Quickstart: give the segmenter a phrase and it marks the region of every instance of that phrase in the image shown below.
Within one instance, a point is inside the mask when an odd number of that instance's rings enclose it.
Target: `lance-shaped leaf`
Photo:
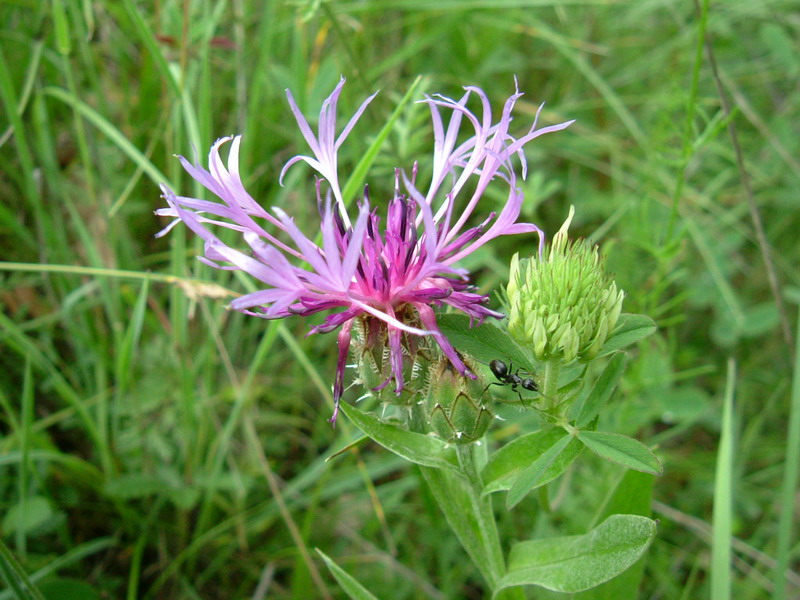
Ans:
[[[491,498],[481,498],[474,494],[469,481],[464,477],[445,469],[432,469],[423,467],[420,470],[430,490],[444,514],[450,529],[454,532],[475,566],[492,589],[504,567],[502,551],[498,544],[492,542],[497,539],[496,526],[493,519],[487,515],[493,515]]]
[[[531,490],[540,485],[551,467],[574,439],[572,435],[563,432],[562,437],[558,440],[518,475],[507,496],[506,504],[508,509],[512,508],[522,500]]]
[[[644,315],[623,313],[620,316],[615,329],[606,341],[600,351],[598,357],[610,354],[636,342],[641,339],[650,335],[656,331],[656,324],[651,318]]]
[[[322,558],[335,579],[351,600],[379,600],[372,594],[353,577],[336,564],[334,561],[320,550],[316,548],[316,551]]]
[[[603,372],[597,380],[585,400],[582,406],[578,417],[576,423],[579,428],[585,427],[597,416],[602,408],[609,399],[616,387],[625,369],[626,363],[626,356],[622,353],[617,353],[609,362]]]
[[[411,462],[428,467],[458,470],[458,461],[454,450],[443,441],[434,437],[408,431],[394,425],[382,422],[375,416],[361,411],[353,406],[342,401],[340,408],[345,414],[361,431],[386,449]]]
[[[510,552],[508,570],[495,591],[512,586],[534,585],[559,592],[574,593],[589,589],[611,579],[626,570],[640,558],[652,541],[656,532],[656,523],[651,519],[637,515],[613,515],[587,534],[522,542],[515,545]]]
[[[643,444],[637,440],[623,435],[605,432],[587,431],[580,431],[578,438],[591,451],[608,460],[635,470],[656,475],[661,475],[663,469],[657,457]]]
[[[615,514],[633,514],[649,517],[651,513],[651,508],[653,493],[654,476],[632,470],[626,470],[598,515],[592,522],[599,522]],[[623,573],[613,579],[587,591],[575,595],[571,600],[615,600],[639,597],[638,592],[645,570],[645,557],[641,557],[637,562]]]
[[[564,436],[564,431],[560,429],[550,429],[537,431],[518,437],[492,454],[481,475],[484,483],[483,495],[499,491],[509,490],[520,473]],[[564,472],[584,448],[576,439],[566,447],[553,461],[543,473],[535,487],[543,485],[556,478]]]

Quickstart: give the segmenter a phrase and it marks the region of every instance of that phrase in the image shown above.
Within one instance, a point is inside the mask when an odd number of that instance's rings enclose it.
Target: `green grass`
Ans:
[[[203,245],[180,227],[158,240],[159,182],[184,195],[203,195],[172,154],[205,156],[215,138],[243,133],[242,170],[246,187],[264,206],[288,206],[302,228],[311,232],[316,210],[311,172],[298,165],[280,188],[276,179],[284,161],[306,148],[284,98],[289,87],[306,114],[313,115],[342,73],[348,78],[339,114],[351,113],[368,93],[382,91],[342,148],[340,165],[356,189],[369,180],[373,199],[392,191],[394,167],[418,161],[424,175],[432,141],[425,107],[412,102],[424,93],[459,94],[461,85],[480,85],[499,108],[518,80],[524,97],[512,128],[522,132],[543,100],[545,124],[576,118],[571,129],[531,144],[523,216],[553,235],[574,203],[577,213],[571,231],[600,242],[626,298],[625,310],[656,318],[660,330],[631,353],[629,369],[603,418],[603,427],[656,445],[665,473],[652,484],[659,535],[640,568],[640,598],[738,598],[792,598],[800,594],[797,535],[789,506],[796,495],[800,426],[792,322],[800,284],[797,195],[800,181],[797,0],[711,2],[499,1],[176,2],[30,0],[0,4],[0,256],[0,579],[8,583],[0,598],[266,598],[345,598],[315,547],[380,598],[482,598],[481,580],[445,523],[417,470],[368,442],[324,460],[359,437],[345,418],[329,426],[336,336],[305,336],[309,324],[298,318],[273,324],[225,310],[231,293],[245,293],[254,282],[197,263]],[[607,498],[619,503],[620,468],[584,455],[566,476],[549,485],[547,509],[532,495],[499,520],[504,535],[584,533]],[[532,252],[534,244],[507,237],[466,261],[484,291],[499,289],[512,252]],[[488,438],[496,446],[536,426],[530,415],[508,410]]]

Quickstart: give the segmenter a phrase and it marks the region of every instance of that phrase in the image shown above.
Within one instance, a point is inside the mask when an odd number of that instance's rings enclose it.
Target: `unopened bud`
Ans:
[[[445,357],[432,367],[427,400],[430,430],[449,443],[458,444],[467,444],[479,440],[486,432],[494,416],[486,402],[491,401],[491,396],[484,393],[483,385],[478,381],[465,376],[456,370]]]
[[[569,240],[567,232],[575,212],[572,207],[568,217],[543,256],[520,260],[516,255],[512,258],[510,279],[507,290],[510,309],[508,330],[514,339],[531,350],[538,360],[543,361],[558,359],[566,363],[576,360],[587,361],[595,357],[616,325],[621,310],[624,293],[617,289],[615,282],[604,273],[604,263],[596,247],[583,240]]]

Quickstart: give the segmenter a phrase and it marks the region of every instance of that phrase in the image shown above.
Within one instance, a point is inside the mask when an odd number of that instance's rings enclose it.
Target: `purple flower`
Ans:
[[[233,300],[231,307],[246,314],[272,319],[339,308],[309,333],[326,333],[339,328],[337,369],[334,387],[335,410],[331,419],[334,423],[344,386],[344,370],[356,318],[368,316],[386,326],[391,368],[397,394],[403,390],[403,334],[431,335],[455,368],[465,375],[475,377],[438,327],[432,306],[451,305],[479,323],[487,316],[500,318],[504,315],[485,307],[489,297],[471,291],[466,271],[454,265],[493,238],[503,235],[536,232],[542,245],[542,232],[533,224],[517,222],[523,198],[511,158],[518,155],[524,179],[527,167],[522,146],[541,135],[566,128],[572,121],[536,130],[540,109],[528,133],[516,139],[508,133],[512,108],[521,94],[518,90],[506,101],[499,121],[494,124],[488,98],[480,88],[470,87],[458,102],[440,95],[424,98],[431,110],[434,134],[434,149],[431,181],[426,192],[417,187],[415,163],[410,176],[396,169],[394,193],[387,206],[384,227],[377,210],[370,205],[368,189],[358,204],[354,222],[347,211],[337,175],[337,152],[374,95],[366,100],[337,137],[336,132],[336,105],[344,83],[343,78],[322,105],[316,136],[287,89],[289,105],[312,154],[290,158],[281,173],[281,181],[288,168],[302,160],[312,167],[329,186],[323,201],[320,178],[315,189],[321,216],[321,245],[305,235],[282,209],[274,206],[271,213],[259,205],[243,187],[237,166],[241,136],[218,139],[209,153],[209,170],[179,157],[187,172],[223,202],[177,196],[165,186],[161,188],[169,207],[156,211],[157,215],[178,217],[157,235],[162,236],[180,220],[205,241],[205,253],[199,260],[216,268],[242,270],[264,283],[266,288]],[[508,187],[508,199],[499,214],[489,213],[479,225],[468,225],[488,185],[499,178]],[[250,251],[242,252],[221,242],[207,225],[214,225],[240,231]],[[458,144],[457,140],[464,118],[475,134]],[[473,93],[481,102],[480,117],[465,106]],[[219,154],[220,146],[232,140],[226,168]],[[440,110],[451,112],[446,129]]]

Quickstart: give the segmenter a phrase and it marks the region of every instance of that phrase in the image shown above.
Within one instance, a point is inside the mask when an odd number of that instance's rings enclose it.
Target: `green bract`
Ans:
[[[427,337],[406,337],[403,341],[403,365],[404,386],[401,393],[396,393],[395,387],[389,384],[392,374],[391,356],[386,333],[376,319],[371,317],[360,317],[354,321],[353,336],[350,351],[353,356],[359,383],[372,395],[389,404],[407,405],[416,394],[424,392],[427,385],[429,366],[432,358],[437,353],[429,345]]]
[[[572,207],[567,219],[541,258],[520,259],[517,254],[512,258],[510,278],[507,291],[510,307],[508,331],[515,340],[531,349],[537,359],[542,361],[557,360],[569,363],[575,360],[588,361],[595,357],[615,326],[620,315],[624,294],[605,273],[603,261],[596,247],[583,240],[569,240],[567,234],[574,212]]]
[[[463,376],[444,358],[432,367],[430,384],[427,396],[427,418],[430,431],[449,443],[458,444],[467,444],[479,440],[486,432],[494,416],[488,405],[484,403],[484,399],[491,399],[490,395],[484,393],[483,384],[478,380]]]

